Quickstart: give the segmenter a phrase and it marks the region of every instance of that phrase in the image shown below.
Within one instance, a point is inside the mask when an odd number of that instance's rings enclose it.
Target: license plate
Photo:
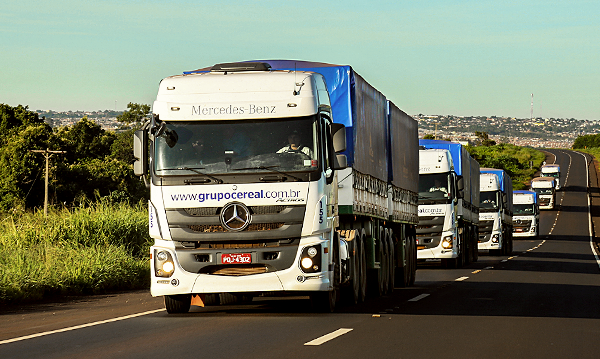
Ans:
[[[517,228],[516,227],[515,232],[523,232],[523,229],[521,228]]]
[[[233,253],[231,254],[222,254],[222,264],[247,264],[251,263],[251,254],[249,253]]]

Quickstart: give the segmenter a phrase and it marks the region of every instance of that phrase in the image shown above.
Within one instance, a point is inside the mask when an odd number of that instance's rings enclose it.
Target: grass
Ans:
[[[42,211],[6,216],[0,220],[0,303],[13,303],[35,301],[65,295],[93,294],[119,290],[147,288],[149,284],[149,267],[148,252],[151,242],[147,232],[147,209],[141,204],[135,206],[100,202],[86,207],[73,210],[51,210],[45,219]]]

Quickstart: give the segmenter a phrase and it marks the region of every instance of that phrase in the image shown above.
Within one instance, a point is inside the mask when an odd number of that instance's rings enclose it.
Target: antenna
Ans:
[[[534,119],[533,118],[533,92],[531,95],[531,105],[530,116],[530,120]]]

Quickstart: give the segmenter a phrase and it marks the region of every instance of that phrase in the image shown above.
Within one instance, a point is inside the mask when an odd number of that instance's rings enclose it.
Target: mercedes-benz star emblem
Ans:
[[[226,229],[230,231],[241,231],[245,229],[249,224],[251,220],[251,215],[249,210],[243,203],[235,202],[231,202],[224,206],[221,212],[220,217],[222,226]]]

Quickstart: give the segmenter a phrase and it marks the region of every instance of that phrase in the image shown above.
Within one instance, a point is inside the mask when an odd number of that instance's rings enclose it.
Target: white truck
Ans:
[[[541,167],[541,177],[550,177],[555,179],[555,187],[556,191],[560,190],[561,187],[560,182],[560,166],[557,164],[546,164]]]
[[[537,177],[532,179],[530,187],[532,191],[536,192],[538,196],[540,209],[555,209],[555,192],[556,190],[555,179],[551,177]]]
[[[419,223],[417,229],[417,258],[421,260],[436,259],[441,259],[442,266],[450,268],[461,267],[465,264],[477,261],[478,257],[478,238],[480,190],[480,168],[478,163],[470,156],[465,147],[458,143],[435,140],[420,140],[419,163]]]
[[[504,255],[512,253],[512,247],[513,219],[512,221],[513,209],[512,180],[505,171],[501,169],[481,168],[480,180],[479,231],[479,241],[478,246],[479,250],[489,250],[489,254]]]
[[[164,297],[168,313],[186,313],[192,305],[204,306],[209,294],[227,293],[246,298],[273,292],[310,296],[318,310],[333,311],[341,293],[356,303],[364,300],[368,292],[376,295],[392,291],[395,285],[406,286],[414,283],[416,264],[415,226],[417,222],[418,138],[416,121],[401,111],[348,66],[308,62],[267,60],[263,61],[222,64],[165,78],[161,81],[150,122],[134,135],[135,173],[143,177],[150,187],[149,214],[149,232],[154,241],[151,251],[151,295]]]
[[[540,212],[539,213],[538,197],[537,193],[532,191],[518,190],[513,192],[513,237],[529,237],[538,238],[539,234]]]

